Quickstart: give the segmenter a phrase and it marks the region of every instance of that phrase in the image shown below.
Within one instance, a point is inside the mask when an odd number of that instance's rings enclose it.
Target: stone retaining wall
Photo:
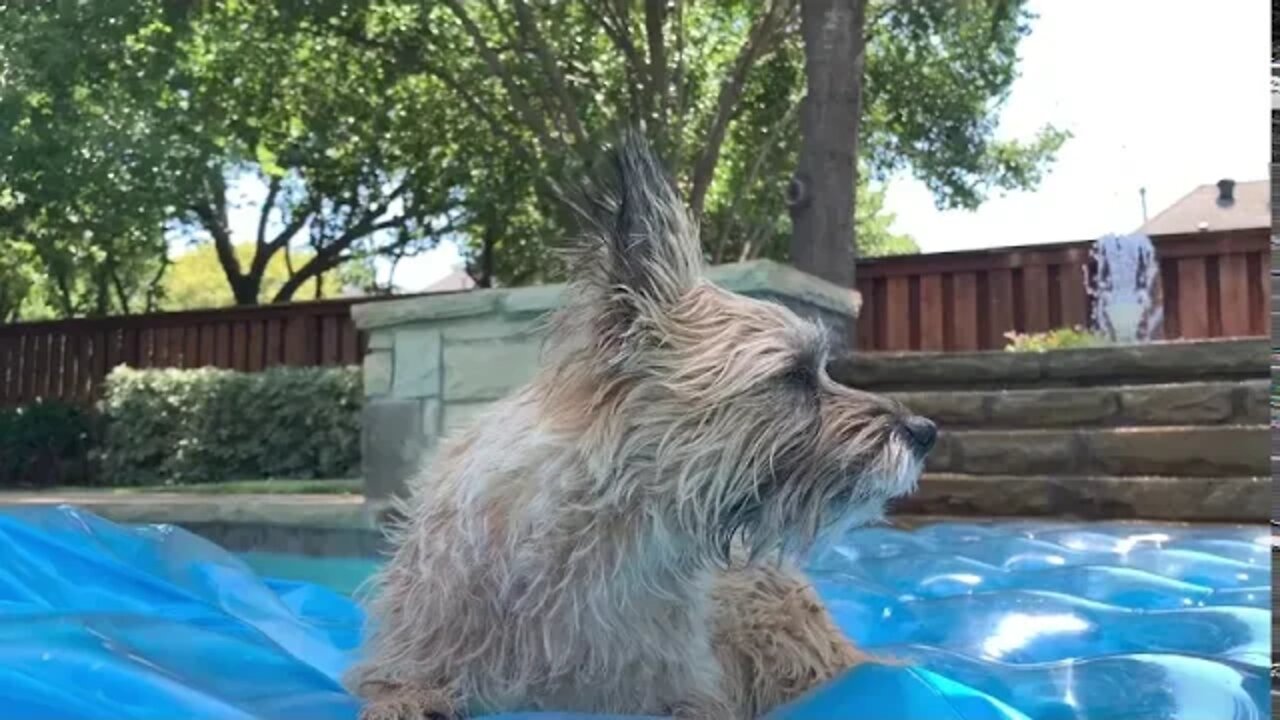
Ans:
[[[483,290],[425,296],[357,305],[351,311],[357,327],[369,333],[368,352],[364,359],[363,455],[366,498],[375,503],[402,492],[406,479],[432,456],[439,437],[467,426],[492,403],[531,379],[539,361],[547,314],[561,305],[564,289],[562,284],[522,288]],[[831,328],[833,345],[839,347],[845,344],[861,303],[858,294],[768,260],[712,267],[710,279],[725,289],[778,302]]]
[[[935,419],[941,431],[918,492],[898,505],[912,513],[1075,516],[1093,519],[1114,517],[1206,521],[1262,521],[1268,517],[1270,409],[1269,344],[1261,338],[1156,344],[1029,353],[1002,352],[850,355],[834,363],[830,372],[841,382],[894,396],[915,411]]]

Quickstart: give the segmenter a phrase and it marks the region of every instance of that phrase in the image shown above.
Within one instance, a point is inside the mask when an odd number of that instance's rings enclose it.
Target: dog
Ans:
[[[552,320],[541,366],[532,382],[495,406],[471,430],[442,443],[432,468],[415,481],[392,538],[396,549],[377,579],[363,659],[346,676],[347,686],[365,701],[362,720],[449,719],[497,712],[550,710],[724,720],[756,718],[866,659],[844,636],[789,558],[826,536],[881,517],[886,500],[913,491],[937,429],[891,399],[841,386],[826,375],[827,333],[780,305],[727,292],[706,280],[696,225],[645,140],[629,134],[611,151],[604,176],[578,203],[587,231],[571,253],[572,274],[564,305]]]

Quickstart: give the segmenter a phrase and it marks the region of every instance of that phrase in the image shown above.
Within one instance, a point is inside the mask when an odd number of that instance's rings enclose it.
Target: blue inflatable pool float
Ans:
[[[858,668],[772,715],[773,720],[1254,720],[1268,717],[1270,630],[1270,535],[1267,528],[1199,528],[1122,524],[937,524],[911,532],[880,528],[860,530],[814,556],[810,573],[839,623],[861,646],[905,664]],[[243,560],[194,535],[170,526],[122,527],[72,507],[0,510],[0,716],[28,720],[134,719],[353,720],[359,705],[337,682],[358,644],[362,615],[350,598],[318,585],[256,576]],[[514,714],[502,720],[569,718],[563,714]]]

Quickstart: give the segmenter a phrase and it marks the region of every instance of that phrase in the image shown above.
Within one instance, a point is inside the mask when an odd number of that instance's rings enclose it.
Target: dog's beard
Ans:
[[[713,543],[720,562],[729,563],[735,544],[746,548],[748,563],[779,549],[782,555],[803,555],[818,547],[837,542],[853,529],[881,521],[888,500],[914,492],[923,468],[923,460],[904,443],[892,441],[885,445],[875,460],[860,470],[850,468],[834,471],[829,479],[778,481],[759,487],[752,496],[739,499],[725,514]]]

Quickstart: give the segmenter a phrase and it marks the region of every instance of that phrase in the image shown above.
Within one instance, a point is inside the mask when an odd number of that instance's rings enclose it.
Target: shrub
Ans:
[[[1043,352],[1056,349],[1091,347],[1107,344],[1106,338],[1080,326],[1053,329],[1046,332],[1022,334],[1012,331],[1008,332],[1004,335],[1009,341],[1004,350],[1016,352]]]
[[[360,457],[359,416],[362,396],[357,368],[276,368],[252,374],[214,368],[138,370],[121,366],[108,375],[102,405],[104,420],[102,463],[104,480],[113,485],[196,483],[260,477],[303,478],[351,476],[358,468]]]
[[[95,433],[95,423],[91,412],[72,405],[53,401],[42,401],[26,406],[0,409],[0,486],[46,486],[60,484],[87,484],[92,474],[90,451]]]

